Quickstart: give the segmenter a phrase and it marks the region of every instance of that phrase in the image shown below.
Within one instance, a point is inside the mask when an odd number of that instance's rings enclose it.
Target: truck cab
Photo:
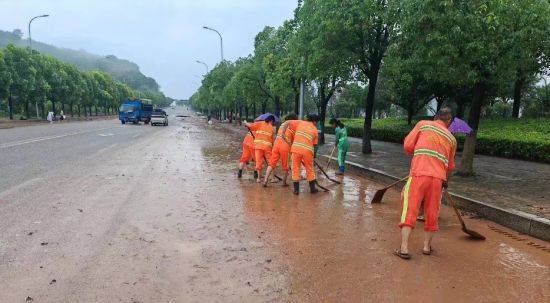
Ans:
[[[153,109],[153,105],[151,105],[149,100],[141,100],[138,99],[134,100],[127,100],[122,103],[119,109],[119,119],[123,125],[127,123],[127,122],[131,122],[137,125],[141,121],[147,124],[150,122]],[[146,102],[149,101],[149,104]]]

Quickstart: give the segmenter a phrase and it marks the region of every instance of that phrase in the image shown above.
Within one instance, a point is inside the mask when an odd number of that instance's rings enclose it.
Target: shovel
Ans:
[[[407,176],[403,178],[381,189],[377,190],[371,201],[371,204],[376,203],[381,203],[381,201],[386,191],[390,188],[401,182],[406,180],[409,176]]]
[[[470,238],[478,240],[484,240],[487,238],[486,237],[475,231],[471,230],[467,228],[463,219],[454,202],[451,197],[451,196],[447,190],[445,190],[445,193],[448,200],[455,212],[460,222],[462,227],[462,231],[470,236]]]

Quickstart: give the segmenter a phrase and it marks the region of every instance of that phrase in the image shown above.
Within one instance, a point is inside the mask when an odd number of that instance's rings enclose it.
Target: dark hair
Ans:
[[[274,123],[275,121],[275,116],[271,115],[269,115],[265,120],[265,122],[270,122]]]
[[[344,127],[344,125],[339,119],[335,118],[331,118],[329,122],[329,124],[333,124],[339,127]]]
[[[320,118],[318,115],[314,114],[308,114],[306,120],[307,118],[307,121],[313,122],[317,122],[321,119]]]
[[[291,113],[287,115],[287,117],[286,115],[284,119],[285,121],[290,120],[297,120],[298,118],[298,117],[295,113]]]

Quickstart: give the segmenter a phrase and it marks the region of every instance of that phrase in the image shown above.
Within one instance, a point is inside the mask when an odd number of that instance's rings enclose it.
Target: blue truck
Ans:
[[[127,123],[127,122],[131,122],[137,125],[141,121],[147,124],[151,121],[151,115],[153,110],[153,106],[149,100],[145,99],[137,99],[133,100],[127,100],[123,102],[119,109],[119,119],[123,125]]]

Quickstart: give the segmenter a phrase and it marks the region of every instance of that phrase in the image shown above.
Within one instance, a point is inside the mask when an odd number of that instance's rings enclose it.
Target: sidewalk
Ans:
[[[47,124],[50,123],[46,120],[39,119],[21,120],[10,120],[6,118],[0,118],[0,129],[6,129],[16,127],[31,126],[36,125]],[[79,121],[103,120],[108,120],[117,118],[117,115],[109,115],[107,116],[93,116],[83,117],[85,116],[77,117],[78,116],[72,117],[68,116],[62,121],[56,121],[53,123],[63,123]]]
[[[449,183],[449,189],[458,199],[458,203],[463,208],[523,233],[550,241],[550,165],[526,161],[486,156],[476,156],[474,164],[476,175],[468,178],[453,176]],[[368,172],[368,176],[384,180],[394,179],[385,175],[401,178],[408,174],[410,158],[404,152],[401,144],[377,141],[372,141],[374,154],[367,155],[361,154],[361,138],[350,138],[350,147],[347,158],[347,164],[350,168],[364,172]],[[320,148],[320,155],[328,156],[333,146],[333,135],[326,135],[326,144]],[[455,158],[460,162],[460,154]]]

